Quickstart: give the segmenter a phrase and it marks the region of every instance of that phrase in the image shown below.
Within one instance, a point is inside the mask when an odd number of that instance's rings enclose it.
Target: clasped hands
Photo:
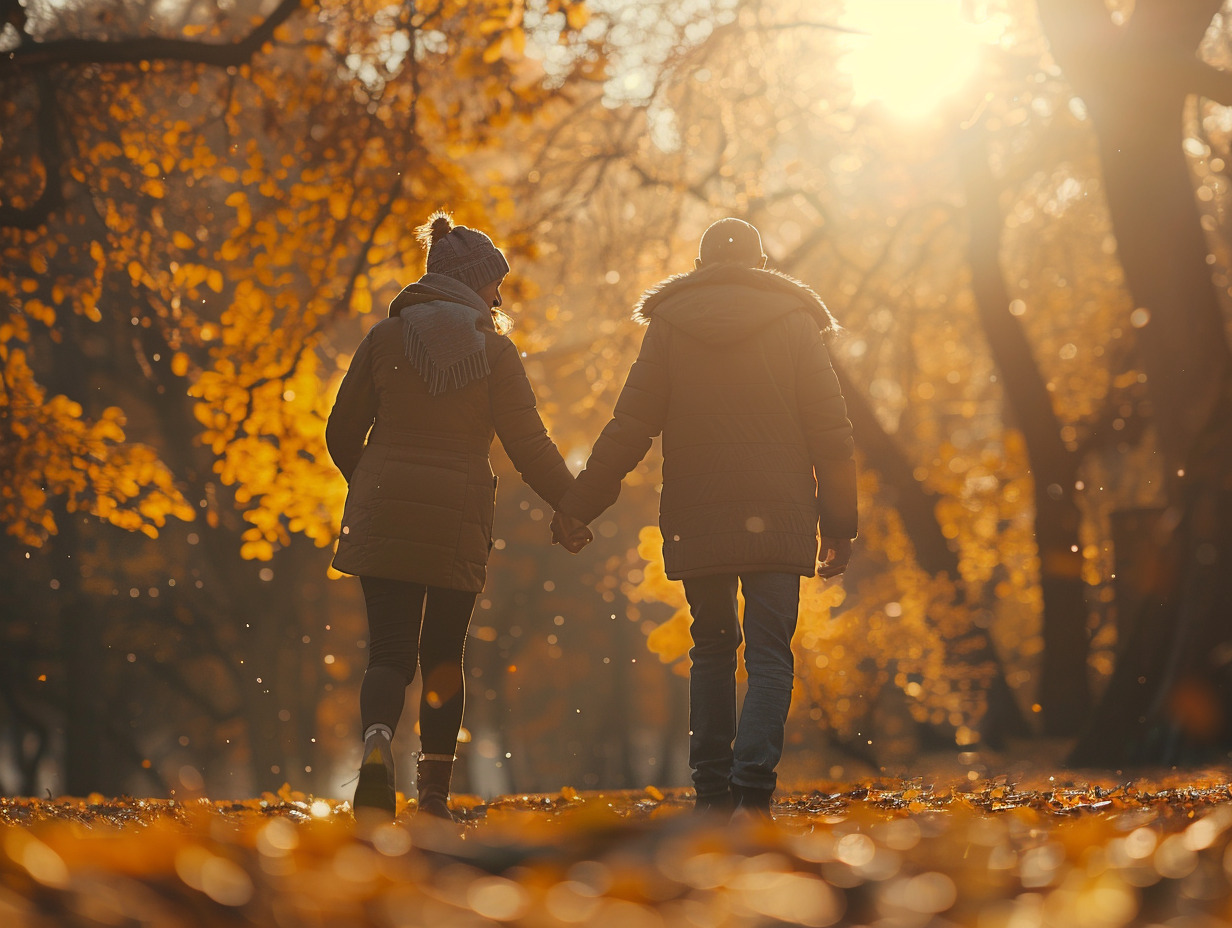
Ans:
[[[551,520],[552,540],[554,544],[559,544],[572,554],[576,554],[593,540],[593,534],[587,525],[583,522],[562,512],[556,512]]]

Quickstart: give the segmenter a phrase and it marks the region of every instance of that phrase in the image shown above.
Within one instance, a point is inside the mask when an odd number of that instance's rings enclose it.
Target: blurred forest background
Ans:
[[[515,266],[505,293],[545,421],[575,470],[606,420],[642,337],[629,312],[643,288],[691,267],[700,231],[726,214],[758,225],[772,265],[813,285],[846,328],[833,345],[860,451],[862,528],[851,570],[841,582],[805,581],[787,777],[874,769],[910,776],[923,752],[947,752],[982,776],[1009,752],[1065,749],[1069,763],[1106,768],[1227,760],[1232,744],[1232,361],[1228,340],[1232,21],[1219,0],[405,0],[0,0],[0,794],[249,795],[281,785],[341,797],[358,759],[357,694],[366,656],[359,583],[327,568],[346,487],[324,452],[324,419],[354,346],[423,263],[411,229],[438,205],[493,235]],[[577,559],[548,544],[550,513],[499,455],[498,541],[467,649],[468,698],[459,789],[478,793],[686,784],[687,613],[657,559],[657,444]]]

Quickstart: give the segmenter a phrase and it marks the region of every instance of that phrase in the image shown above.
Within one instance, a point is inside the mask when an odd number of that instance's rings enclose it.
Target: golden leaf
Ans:
[[[350,205],[350,201],[345,192],[339,191],[334,191],[329,196],[329,208],[332,218],[340,222],[346,219],[349,213]]]
[[[499,60],[503,54],[503,49],[504,37],[501,36],[487,46],[482,56],[483,63],[492,64]]]
[[[590,11],[584,2],[573,2],[566,9],[566,16],[569,27],[574,30],[580,30],[588,24],[590,20]]]

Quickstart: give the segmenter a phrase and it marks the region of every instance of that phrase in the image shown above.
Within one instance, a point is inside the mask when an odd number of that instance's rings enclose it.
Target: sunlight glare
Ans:
[[[992,20],[976,24],[964,17],[962,0],[849,0],[840,24],[868,34],[845,37],[846,51],[837,64],[851,79],[856,106],[879,102],[900,117],[925,116],[941,99],[959,89],[975,69],[982,46],[998,41],[1003,25]]]

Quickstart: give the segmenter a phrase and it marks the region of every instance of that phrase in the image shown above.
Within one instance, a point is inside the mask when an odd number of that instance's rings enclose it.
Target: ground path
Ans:
[[[1191,771],[1133,780],[1035,776],[1031,782],[891,780],[818,784],[778,797],[775,822],[703,820],[689,813],[689,795],[681,791],[562,792],[457,802],[465,820],[456,826],[416,819],[413,803],[401,803],[398,821],[359,833],[346,803],[306,796],[288,788],[247,801],[103,799],[0,799],[0,924],[6,928],[62,928],[66,926],[380,926],[449,928],[488,925],[612,928],[800,925],[935,926],[1109,928],[1126,925],[1213,928],[1232,924],[1232,771]]]

